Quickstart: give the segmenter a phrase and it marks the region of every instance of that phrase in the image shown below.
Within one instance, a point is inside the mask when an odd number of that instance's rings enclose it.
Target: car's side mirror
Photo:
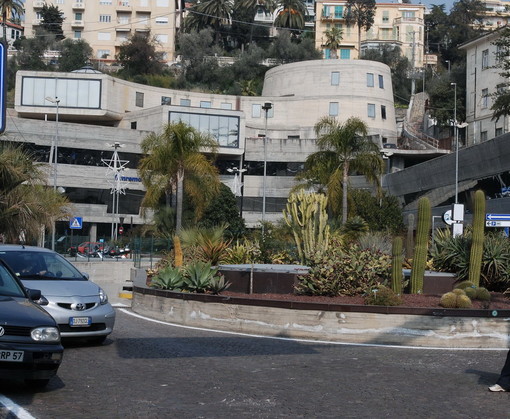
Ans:
[[[41,297],[41,291],[36,289],[30,289],[26,288],[26,290],[28,294],[30,300],[35,301],[40,299]]]
[[[81,272],[81,273],[85,279],[89,280],[89,278],[90,278],[88,273],[84,272]]]

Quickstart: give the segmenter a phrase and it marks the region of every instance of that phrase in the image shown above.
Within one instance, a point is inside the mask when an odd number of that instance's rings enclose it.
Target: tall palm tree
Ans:
[[[39,237],[42,227],[51,228],[56,220],[64,218],[70,215],[70,205],[67,198],[44,185],[46,175],[41,166],[33,163],[31,155],[18,148],[10,146],[0,146],[0,234],[6,242],[18,242],[22,232],[27,242],[34,242]]]
[[[358,53],[361,58],[361,32],[363,28],[366,32],[373,26],[376,10],[376,0],[347,0],[347,12],[345,16],[346,20],[346,24],[350,25],[355,24],[358,30]]]
[[[189,10],[189,14],[185,21],[186,28],[200,30],[206,27],[211,26],[215,31],[217,43],[221,36],[221,26],[223,25],[230,24],[234,7],[233,0],[205,0],[195,3]]]
[[[325,31],[326,41],[323,46],[331,51],[331,58],[335,59],[339,57],[337,52],[341,42],[343,38],[343,31],[341,28],[333,27]]]
[[[315,126],[316,142],[319,150],[308,157],[305,162],[305,170],[300,174],[299,179],[314,179],[318,183],[326,187],[326,191],[331,210],[335,214],[339,213],[339,199],[341,194],[342,225],[347,221],[347,199],[349,176],[353,173],[363,174],[368,180],[379,186],[380,177],[383,171],[383,161],[380,155],[379,147],[367,137],[368,128],[365,122],[356,117],[352,117],[341,123],[331,117],[322,117]]]
[[[183,199],[184,192],[194,205],[195,211],[195,218],[199,218],[210,199],[218,193],[220,184],[217,169],[202,152],[208,152],[215,155],[218,145],[212,137],[203,134],[183,122],[165,124],[160,134],[153,133],[144,138],[141,144],[141,148],[145,156],[141,161],[138,169],[146,190],[142,204],[142,208],[158,208],[162,199],[165,198],[166,205],[170,206],[171,196],[174,191],[176,192],[176,230],[180,231],[182,227]]]
[[[0,0],[0,11],[2,15],[3,35],[4,42],[7,43],[7,20],[11,18],[11,16],[15,16],[19,18],[24,14],[24,8],[22,0]]]

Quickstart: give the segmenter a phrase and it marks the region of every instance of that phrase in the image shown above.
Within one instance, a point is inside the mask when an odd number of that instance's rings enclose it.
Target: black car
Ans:
[[[63,350],[60,339],[60,332],[54,319],[41,307],[32,301],[44,302],[44,298],[39,290],[27,290],[4,263],[0,260],[0,378],[2,382],[7,379],[22,379],[29,385],[44,386],[48,383],[51,377],[55,376],[62,360]]]

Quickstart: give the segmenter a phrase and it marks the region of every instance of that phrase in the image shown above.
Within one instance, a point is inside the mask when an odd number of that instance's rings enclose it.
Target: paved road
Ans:
[[[36,418],[329,418],[396,418],[506,418],[510,416],[510,393],[488,393],[487,386],[495,381],[506,354],[502,351],[452,351],[350,346],[268,339],[189,329],[148,321],[128,314],[130,309],[118,309],[118,321],[111,339],[103,346],[68,346],[58,378],[52,380],[46,391],[31,393],[19,385],[0,383],[0,393],[20,406]],[[7,411],[0,408],[0,417],[5,417]]]

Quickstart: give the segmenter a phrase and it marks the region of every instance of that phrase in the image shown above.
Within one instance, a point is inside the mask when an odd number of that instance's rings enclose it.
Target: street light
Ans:
[[[58,151],[59,129],[59,107],[60,99],[51,97],[46,97],[45,100],[56,105],[56,115],[55,119],[56,123],[56,129],[54,143],[50,152],[50,163],[54,162],[53,163],[53,188],[56,193],[57,189],[57,180],[58,158]],[[56,220],[53,224],[52,235],[51,249],[55,251]]]
[[[266,185],[267,163],[266,145],[267,137],[267,131],[268,113],[272,108],[272,103],[266,102],[261,108],[265,111],[265,130],[263,144],[264,163],[263,174],[263,190],[262,213],[262,235],[264,235],[264,227],[266,207]]]
[[[458,157],[459,152],[458,133],[456,112],[457,114],[457,83],[451,83],[452,86],[454,86],[454,127],[455,149],[455,204],[458,204],[458,175],[459,155]]]

